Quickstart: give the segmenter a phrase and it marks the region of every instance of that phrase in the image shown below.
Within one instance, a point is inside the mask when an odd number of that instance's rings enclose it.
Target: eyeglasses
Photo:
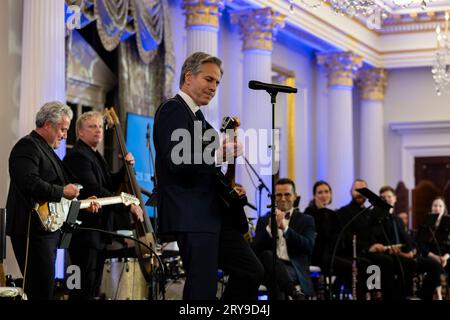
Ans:
[[[283,196],[287,199],[289,199],[293,197],[293,194],[291,193],[276,193],[275,196],[277,199],[281,199]]]

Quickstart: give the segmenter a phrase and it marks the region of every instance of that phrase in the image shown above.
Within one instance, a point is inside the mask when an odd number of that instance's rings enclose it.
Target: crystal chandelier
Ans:
[[[445,18],[445,29],[443,32],[438,24],[436,29],[437,41],[437,50],[434,62],[432,68],[432,73],[435,84],[436,91],[439,97],[443,92],[450,92],[450,40],[448,36],[449,13],[446,11]]]
[[[295,2],[301,3],[303,5],[311,8],[315,8],[319,7],[324,3],[329,3],[333,11],[339,14],[347,15],[351,17],[359,16],[360,17],[367,17],[377,13],[377,8],[384,16],[383,18],[387,16],[387,12],[384,10],[382,10],[375,0],[287,0],[290,5],[291,12],[293,10]],[[414,4],[421,4],[422,9],[425,9],[428,4],[434,0],[393,0],[394,4],[399,7],[409,7]]]

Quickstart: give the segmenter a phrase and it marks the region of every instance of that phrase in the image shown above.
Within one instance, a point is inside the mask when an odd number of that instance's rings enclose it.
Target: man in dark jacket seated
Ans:
[[[305,215],[293,206],[297,197],[295,189],[295,184],[291,179],[285,178],[278,180],[275,187],[276,207],[276,219],[278,230],[276,270],[276,284],[273,283],[274,272],[273,267],[272,237],[270,219],[270,213],[259,219],[256,229],[255,238],[252,244],[253,248],[263,264],[265,271],[264,282],[268,289],[269,298],[275,300],[284,298],[286,294],[294,299],[305,299],[305,296],[313,296],[314,293],[309,273],[309,266],[315,240],[315,226],[314,219],[310,216]],[[297,283],[301,288],[296,288]]]

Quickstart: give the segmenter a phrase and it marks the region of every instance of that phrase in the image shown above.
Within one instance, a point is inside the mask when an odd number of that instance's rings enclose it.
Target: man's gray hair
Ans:
[[[76,135],[78,139],[78,135],[79,131],[83,126],[86,121],[92,118],[96,118],[101,120],[102,122],[103,120],[103,116],[101,112],[97,111],[93,110],[95,111],[91,111],[83,113],[80,116],[77,120],[76,123]]]
[[[56,126],[61,120],[64,115],[68,117],[71,121],[73,117],[73,113],[69,106],[61,102],[57,101],[52,101],[44,104],[37,113],[35,123],[37,128],[43,127],[46,121],[49,121],[51,124]]]
[[[211,63],[215,64],[219,67],[222,77],[223,71],[221,67],[222,61],[218,58],[209,54],[202,52],[195,52],[188,57],[185,61],[182,67],[180,78],[179,87],[181,89],[185,81],[185,75],[189,70],[194,76],[201,72],[201,68],[203,64],[207,63]]]

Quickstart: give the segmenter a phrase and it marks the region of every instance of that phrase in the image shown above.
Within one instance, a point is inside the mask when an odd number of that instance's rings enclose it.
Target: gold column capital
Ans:
[[[370,69],[364,69],[359,72],[358,77],[358,83],[361,90],[361,96],[363,100],[373,100],[380,101],[384,100],[385,91],[387,84],[387,78],[388,74],[386,70],[381,68],[372,68]]]
[[[338,53],[334,53],[318,54],[317,57],[318,64],[326,67],[328,76],[328,86],[346,86],[353,87],[353,81],[359,68],[361,68],[362,64],[362,57],[351,52],[340,52]]]
[[[265,8],[257,9],[251,9],[234,12],[231,15],[231,22],[239,25],[243,41],[243,51],[247,50],[258,49],[269,51],[271,52],[273,48],[273,42],[276,33],[279,29],[284,27],[284,20],[286,16],[276,11],[269,7]]]
[[[207,26],[217,28],[219,27],[219,18],[221,14],[221,11],[224,7],[224,0],[183,0],[182,7],[184,9],[184,13],[186,17],[186,28],[198,26]]]

